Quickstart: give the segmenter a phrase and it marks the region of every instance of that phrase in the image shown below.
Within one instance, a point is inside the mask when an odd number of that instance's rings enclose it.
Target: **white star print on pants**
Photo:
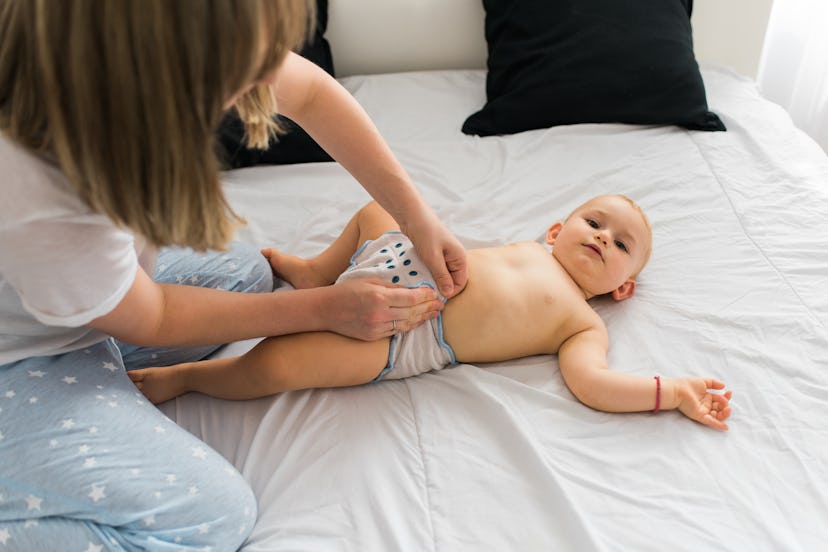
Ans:
[[[40,551],[69,550],[92,552],[114,550],[237,550],[252,529],[256,516],[256,503],[248,484],[229,463],[197,438],[175,425],[141,395],[126,376],[125,369],[155,364],[160,365],[202,358],[215,348],[165,350],[120,346],[111,339],[88,348],[60,355],[32,358],[0,366],[0,504],[0,550]],[[229,252],[196,255],[186,250],[166,250],[160,254],[156,280],[174,280],[176,275],[197,276],[200,285],[253,292],[272,291],[272,269],[256,249],[235,244]]]

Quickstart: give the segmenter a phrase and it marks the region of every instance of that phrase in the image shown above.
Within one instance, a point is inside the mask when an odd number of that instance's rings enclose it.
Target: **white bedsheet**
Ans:
[[[192,394],[162,405],[168,415],[233,461],[252,486],[259,500],[259,521],[244,550],[454,551],[459,550],[680,550],[789,551],[825,549],[828,526],[828,158],[793,126],[783,110],[762,99],[753,84],[721,68],[705,67],[709,103],[730,129],[725,133],[690,132],[673,127],[578,125],[485,140],[460,134],[462,120],[484,103],[484,75],[481,70],[350,77],[342,81],[365,107],[436,211],[468,247],[538,238],[549,225],[584,200],[599,193],[622,192],[637,200],[652,218],[654,251],[630,301],[595,301],[610,330],[610,369],[639,374],[714,376],[726,382],[734,392],[731,431],[720,434],[675,413],[606,414],[582,406],[566,389],[552,355],[489,365],[464,365],[415,378],[346,389],[294,392],[248,402],[223,401]],[[226,174],[227,190],[234,206],[250,221],[240,239],[302,255],[315,254],[329,242],[369,196],[336,164],[251,168]],[[228,354],[245,350],[252,342],[230,345]]]

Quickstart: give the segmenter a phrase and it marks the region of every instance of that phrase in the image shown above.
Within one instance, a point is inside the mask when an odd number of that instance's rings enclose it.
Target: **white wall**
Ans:
[[[726,65],[751,78],[756,78],[763,44],[773,0],[694,0],[693,26],[696,56],[699,61]]]
[[[329,0],[329,23],[327,36],[332,46],[337,76],[365,73],[427,69],[486,68],[486,45],[484,37],[484,13],[482,0]],[[769,14],[773,0],[695,0],[693,19],[696,52],[698,60],[726,65],[751,78],[756,76]]]

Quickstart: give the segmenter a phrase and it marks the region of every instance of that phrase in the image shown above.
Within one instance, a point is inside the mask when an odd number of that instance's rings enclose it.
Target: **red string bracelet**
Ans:
[[[656,413],[660,411],[661,394],[661,385],[660,376],[657,375],[653,377],[656,381],[656,396],[655,407],[651,412]]]

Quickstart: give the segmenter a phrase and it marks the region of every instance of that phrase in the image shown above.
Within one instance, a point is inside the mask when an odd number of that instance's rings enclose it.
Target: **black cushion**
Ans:
[[[695,130],[726,130],[719,117],[708,110],[704,86],[694,54],[690,21],[693,0],[483,0],[486,13],[485,31],[488,47],[487,104],[468,118],[463,125],[463,133],[484,136],[513,133],[559,125],[585,123],[673,124]]]
[[[305,131],[289,118],[277,114],[276,119],[286,133],[278,135],[278,141],[272,141],[267,150],[262,150],[246,147],[243,141],[245,132],[244,127],[235,110],[231,110],[221,122],[218,134],[220,150],[219,155],[225,168],[237,168],[263,164],[289,164],[315,162],[329,162],[334,161]],[[315,33],[311,40],[303,46],[300,54],[318,65],[331,75],[335,76],[332,56],[330,46],[324,35],[327,25],[328,0],[317,0],[317,21]]]

